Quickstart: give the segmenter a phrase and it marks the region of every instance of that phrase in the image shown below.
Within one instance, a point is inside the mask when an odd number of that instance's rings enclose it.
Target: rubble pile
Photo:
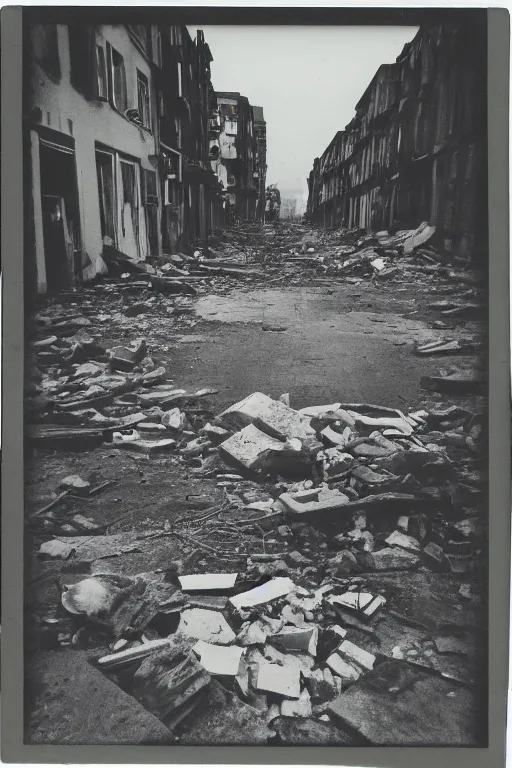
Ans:
[[[401,230],[393,234],[383,231],[368,235],[361,230],[336,229],[332,230],[315,229],[295,223],[281,222],[277,225],[266,225],[260,229],[265,235],[265,245],[249,254],[248,260],[258,260],[265,265],[266,276],[274,280],[289,279],[292,284],[302,282],[314,270],[319,279],[326,276],[331,281],[338,277],[344,282],[357,283],[370,279],[381,282],[390,280],[394,283],[417,278],[442,279],[457,283],[457,291],[461,282],[468,286],[467,292],[458,298],[470,301],[458,301],[444,308],[452,315],[462,313],[465,317],[481,313],[480,293],[481,277],[466,269],[463,273],[452,264],[452,254],[443,251],[429,242],[435,233],[435,228],[424,222],[415,230]],[[243,239],[238,245],[243,249],[245,245]]]
[[[343,383],[335,402],[295,409],[287,392],[277,399],[257,391],[225,408],[215,407],[215,389],[204,385],[187,388],[173,378],[168,352],[176,345],[201,338],[187,333],[197,324],[193,302],[196,293],[255,287],[259,281],[345,280],[437,278],[424,289],[441,295],[429,307],[440,315],[433,325],[444,333],[461,319],[467,328],[482,321],[479,289],[471,274],[464,274],[464,293],[451,300],[456,288],[441,282],[457,278],[428,243],[432,228],[360,238],[360,233],[327,232],[281,222],[274,226],[247,226],[213,236],[207,249],[163,258],[141,267],[112,252],[107,279],[50,300],[31,317],[26,389],[27,445],[48,457],[39,465],[54,495],[27,514],[26,527],[37,570],[33,581],[46,596],[38,603],[30,639],[34,652],[86,658],[101,690],[115,690],[135,718],[149,717],[147,731],[183,744],[378,744],[473,743],[479,672],[485,642],[485,585],[487,541],[486,415],[477,398],[446,402],[436,393],[411,411],[343,400]],[[154,520],[130,509],[130,498],[102,501],[118,484],[115,473],[132,472],[131,483],[144,482],[143,503],[149,507],[149,484],[168,474],[177,490],[159,499],[164,511]],[[465,396],[485,392],[484,366],[470,368],[447,366],[420,381],[425,391]],[[417,356],[469,355],[479,351],[476,324],[473,335],[424,339],[412,348]],[[96,450],[100,463],[108,458],[113,471],[82,472],[80,452]],[[201,492],[191,500],[177,480],[199,485]],[[117,516],[108,515],[114,501],[123,504]]]
[[[90,407],[58,410],[64,398],[53,398],[54,414],[66,414],[98,424],[97,432],[117,446],[152,453],[151,446],[180,453],[197,473],[217,476],[225,499],[218,505],[173,520],[165,529],[110,535],[95,530],[79,536],[76,518],[69,521],[67,535],[48,538],[40,545],[39,557],[101,564],[109,555],[132,551],[149,538],[174,537],[195,547],[203,560],[190,571],[182,562],[169,564],[169,570],[125,576],[100,566],[62,586],[61,603],[49,621],[58,627],[61,647],[90,649],[92,663],[166,725],[181,743],[360,743],[379,743],[367,724],[386,687],[430,686],[433,707],[439,695],[459,697],[470,718],[467,686],[475,682],[473,664],[479,637],[471,622],[480,602],[470,586],[478,573],[486,534],[482,505],[485,482],[480,456],[485,434],[483,415],[455,406],[411,413],[367,404],[339,402],[296,410],[289,406],[287,395],[276,401],[257,391],[193,431],[186,405],[207,393],[167,389],[132,371],[148,352],[139,340],[128,347],[110,349],[108,363],[75,363],[75,380],[94,372],[99,385],[84,380],[71,396],[106,397],[90,387],[120,386],[116,376],[130,383],[130,413],[118,418]],[[85,497],[96,491],[83,478],[71,476],[55,490]],[[448,608],[429,604],[429,615],[422,606],[435,578]],[[357,695],[367,696],[369,709],[359,721],[351,702]],[[127,383],[109,395],[111,406],[127,395]],[[52,511],[47,509],[35,518],[52,526]],[[106,372],[117,366],[133,369],[122,374]],[[151,425],[158,430],[158,439],[150,437]],[[426,736],[418,724],[418,743]],[[104,419],[117,422],[105,429]],[[153,379],[163,381],[162,370]]]

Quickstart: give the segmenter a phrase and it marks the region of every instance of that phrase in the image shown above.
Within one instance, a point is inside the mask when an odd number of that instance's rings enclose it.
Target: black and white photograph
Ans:
[[[30,745],[444,747],[488,747],[489,444],[487,10],[411,12],[376,23],[355,16],[330,24],[256,22],[216,23],[167,8],[91,8],[23,8],[23,154],[25,336],[24,365],[24,742]]]

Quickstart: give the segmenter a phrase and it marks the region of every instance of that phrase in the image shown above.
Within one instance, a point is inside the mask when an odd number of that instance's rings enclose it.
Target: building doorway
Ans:
[[[118,234],[119,250],[128,256],[137,260],[140,256],[139,241],[140,187],[138,175],[139,168],[135,162],[120,159],[120,178],[119,201],[120,225]]]
[[[40,138],[40,174],[44,248],[47,288],[48,292],[56,292],[72,285],[81,268],[79,212],[77,197],[76,176],[74,150]]]
[[[116,209],[115,201],[114,170],[114,157],[112,153],[96,150],[96,168],[97,172],[100,212],[100,220],[102,239],[109,238],[114,246],[117,242],[116,233],[116,219],[115,215]]]
[[[158,250],[158,241],[154,242],[155,231],[150,231],[151,245],[148,239],[146,218],[144,214],[141,190],[141,169],[138,161],[121,155],[116,151],[96,145],[96,168],[97,172],[101,230],[103,243],[111,245],[133,260],[145,259],[154,247]],[[158,205],[158,198],[156,194],[156,178],[146,191],[146,206]],[[150,225],[156,217],[153,213]]]

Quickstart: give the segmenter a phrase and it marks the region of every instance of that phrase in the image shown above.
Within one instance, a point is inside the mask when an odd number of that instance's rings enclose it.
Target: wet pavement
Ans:
[[[375,311],[359,309],[361,296],[354,292],[353,287],[337,286],[329,289],[312,285],[245,292],[238,289],[226,296],[211,294],[198,298],[195,312],[204,321],[194,329],[189,343],[174,350],[174,358],[184,387],[200,380],[219,388],[218,404],[225,405],[258,389],[274,397],[289,391],[293,407],[300,408],[322,402],[368,402],[401,408],[403,404],[414,405],[424,396],[419,387],[420,378],[436,370],[436,361],[415,358],[412,351],[414,341],[427,341],[434,336],[427,322],[392,311]],[[363,302],[368,305],[376,292],[379,305],[387,298],[373,288],[365,288]],[[393,297],[389,296],[386,303],[392,309]]]

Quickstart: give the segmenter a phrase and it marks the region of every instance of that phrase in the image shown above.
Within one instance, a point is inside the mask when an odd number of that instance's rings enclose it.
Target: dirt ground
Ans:
[[[148,292],[123,291],[120,305],[118,289],[107,281],[56,299],[60,305],[77,310],[92,321],[106,348],[144,336],[154,362],[165,367],[175,386],[190,389],[213,386],[219,393],[203,400],[200,407],[214,415],[256,390],[275,398],[288,392],[292,409],[337,402],[368,403],[409,411],[454,403],[472,409],[479,403],[478,397],[449,397],[421,389],[419,380],[453,363],[463,367],[474,362],[472,355],[453,358],[417,357],[413,349],[414,341],[428,341],[439,334],[434,325],[442,316],[428,305],[444,297],[445,283],[407,277],[384,283],[363,279],[358,285],[321,277],[306,269],[299,284],[211,280],[198,296],[179,303],[173,298],[148,299]],[[114,533],[160,531],[181,516],[207,508],[224,497],[226,486],[215,477],[206,477],[180,454],[148,457],[118,450],[107,443],[92,450],[67,452],[27,448],[26,517],[53,499],[60,479],[76,473],[95,484],[113,482],[94,497],[67,501],[68,506]],[[67,670],[71,651],[44,621],[58,609],[61,586],[83,578],[79,557],[69,561],[40,559],[36,553],[42,538],[27,526],[26,591],[27,654],[32,670],[29,677],[31,733],[41,742],[52,738],[50,724],[56,715],[56,694],[51,692],[52,674],[58,677],[59,705],[64,701],[81,711],[88,706],[60,668],[59,657]],[[194,545],[172,536],[145,540],[136,551],[92,563],[92,572],[108,569],[129,576],[143,572],[172,568],[179,561],[195,572],[231,570],[230,563],[196,553]],[[483,338],[484,324],[446,319],[444,332],[456,338],[462,335]],[[71,718],[72,740],[88,737],[83,718]],[[107,709],[116,710],[116,688],[101,694]],[[126,316],[124,309],[140,303],[137,316]],[[85,648],[96,648],[94,636],[86,641]],[[49,668],[45,659],[50,651],[53,655]],[[262,489],[276,493],[271,485]],[[148,726],[142,722],[140,733]]]

